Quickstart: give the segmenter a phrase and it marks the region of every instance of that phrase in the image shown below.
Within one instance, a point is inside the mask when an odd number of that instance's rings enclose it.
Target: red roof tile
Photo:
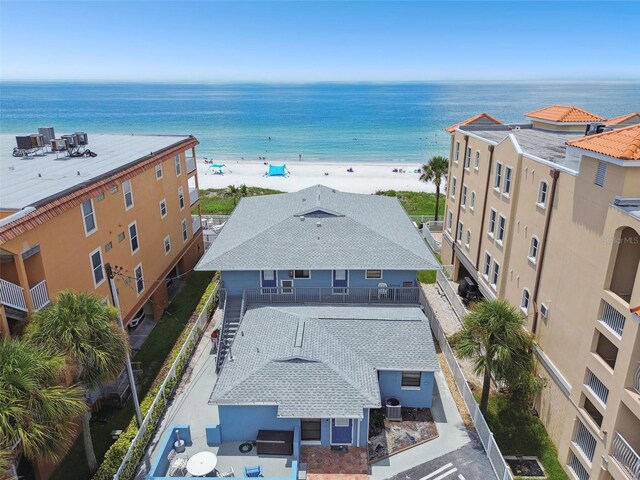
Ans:
[[[558,122],[582,122],[586,123],[603,121],[604,118],[574,106],[556,105],[552,105],[538,110],[526,113],[525,116],[530,118]]]
[[[452,133],[456,130],[458,126],[473,124],[479,120],[483,119],[488,120],[498,125],[502,125],[503,123],[494,117],[486,113],[483,113],[476,115],[446,128],[445,131]]]
[[[598,134],[588,136],[572,141],[566,142],[567,145],[583,149],[605,155],[624,160],[640,160],[640,124],[615,129]]]
[[[606,120],[606,124],[607,126],[612,125],[618,125],[623,124],[637,116],[640,120],[640,113],[638,112],[633,112],[631,113],[612,118]]]

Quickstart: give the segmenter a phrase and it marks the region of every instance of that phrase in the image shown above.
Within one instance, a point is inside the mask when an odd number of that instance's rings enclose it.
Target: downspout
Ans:
[[[463,151],[463,165],[461,181],[459,185],[458,196],[457,205],[458,203],[457,211],[455,231],[452,244],[452,252],[450,264],[453,265],[455,254],[456,244],[458,236],[458,232],[460,221],[459,219],[461,211],[461,205],[462,193],[465,177],[466,170],[465,166],[469,136],[468,134],[464,136],[465,141],[465,145]]]
[[[554,205],[554,202],[560,171],[555,169],[551,170],[552,183],[549,201],[549,210],[545,219],[545,222],[543,234],[539,255],[540,259],[536,275],[533,294],[533,302],[534,312],[532,324],[532,332],[535,336],[537,329],[539,311],[537,302],[538,298],[540,281],[544,263],[547,239]]]
[[[484,227],[486,214],[486,209],[489,193],[489,185],[491,174],[493,155],[495,147],[494,145],[489,145],[488,149],[490,153],[485,188],[485,196],[483,201],[481,222],[480,229],[479,244],[477,253],[475,266],[477,271],[479,272],[479,264],[482,247]]]

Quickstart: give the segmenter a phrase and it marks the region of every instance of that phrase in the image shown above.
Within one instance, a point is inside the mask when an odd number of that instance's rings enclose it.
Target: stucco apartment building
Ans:
[[[198,142],[193,136],[110,135],[78,134],[51,146],[48,138],[33,138],[33,149],[9,135],[1,135],[0,172],[0,336],[8,336],[23,324],[30,313],[48,304],[63,289],[93,292],[111,302],[104,264],[109,263],[119,271],[116,283],[125,324],[142,309],[157,320],[168,303],[168,286],[174,277],[185,278],[204,251],[200,222],[195,148]]]
[[[520,308],[526,317],[526,328],[534,334],[539,346],[537,373],[549,382],[535,401],[535,408],[558,448],[559,459],[572,479],[639,479],[640,470],[640,235],[640,114],[630,114],[608,120],[575,107],[554,105],[527,114],[528,124],[508,125],[485,113],[449,127],[451,146],[442,252],[443,262],[453,264],[453,280],[472,277],[485,299],[504,298]]]

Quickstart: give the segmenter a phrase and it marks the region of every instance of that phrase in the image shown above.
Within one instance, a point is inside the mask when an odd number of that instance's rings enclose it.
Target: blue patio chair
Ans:
[[[258,465],[254,467],[244,467],[245,478],[246,477],[250,478],[255,477],[263,477],[263,473],[262,466]]]

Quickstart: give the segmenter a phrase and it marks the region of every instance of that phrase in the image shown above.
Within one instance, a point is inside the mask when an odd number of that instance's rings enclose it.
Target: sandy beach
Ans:
[[[290,173],[287,177],[265,177],[268,166],[258,161],[224,162],[228,168],[223,168],[223,175],[216,174],[209,164],[205,164],[201,157],[197,161],[199,189],[224,188],[230,185],[238,186],[242,184],[249,186],[268,188],[289,192],[320,184],[347,192],[372,194],[379,190],[397,190],[435,192],[434,184],[419,181],[419,173],[413,172],[421,166],[417,164],[379,163],[356,163],[352,164],[336,163],[294,162],[286,165]],[[393,169],[402,169],[405,173],[394,173]],[[346,171],[350,166],[354,172]]]

